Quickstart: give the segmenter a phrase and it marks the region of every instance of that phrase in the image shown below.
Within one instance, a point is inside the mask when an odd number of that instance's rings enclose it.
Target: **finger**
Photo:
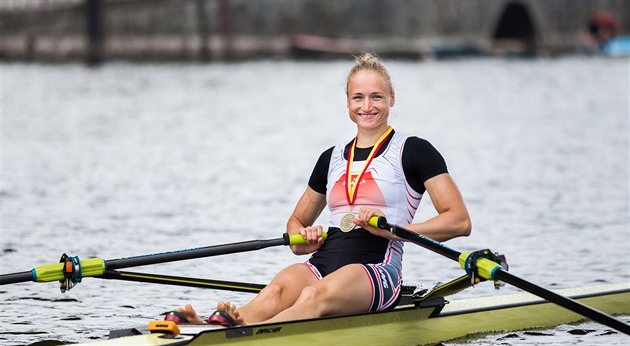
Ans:
[[[306,240],[308,243],[308,233],[306,232],[306,228],[300,228],[300,235],[302,235],[302,239]]]
[[[363,208],[361,208],[360,211],[360,219],[363,221],[367,221],[371,216],[373,212],[371,209]]]

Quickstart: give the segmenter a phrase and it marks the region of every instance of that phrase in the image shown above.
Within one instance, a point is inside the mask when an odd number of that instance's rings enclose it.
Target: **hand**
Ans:
[[[317,244],[320,246],[323,244],[324,240],[322,236],[323,232],[323,227],[319,225],[315,226],[301,227],[299,233],[301,234],[307,245]]]
[[[385,230],[369,225],[369,221],[372,217],[377,216],[385,216],[383,212],[379,209],[371,208],[365,208],[361,207],[359,214],[353,221],[357,226],[362,228],[374,235],[390,239],[391,233]]]

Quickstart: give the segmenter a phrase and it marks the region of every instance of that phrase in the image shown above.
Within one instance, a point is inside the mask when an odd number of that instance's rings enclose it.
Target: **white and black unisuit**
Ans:
[[[383,211],[390,223],[406,225],[412,222],[425,189],[424,182],[432,177],[448,172],[445,161],[438,151],[426,140],[402,135],[392,131],[378,150],[358,183],[358,192],[351,205],[346,192],[348,153],[352,142],[345,141],[323,152],[319,158],[310,177],[309,185],[313,190],[326,195],[329,209],[331,213],[327,239],[321,248],[305,263],[317,277],[321,278],[348,264],[362,264],[372,283],[373,301],[370,311],[378,311],[393,307],[399,298],[402,281],[402,266],[403,242],[390,240],[376,236],[361,228],[357,228],[349,232],[342,232],[339,228],[339,222],[344,215],[351,212],[357,216],[361,207],[377,208]],[[362,168],[372,148],[355,148],[352,172],[354,178]]]

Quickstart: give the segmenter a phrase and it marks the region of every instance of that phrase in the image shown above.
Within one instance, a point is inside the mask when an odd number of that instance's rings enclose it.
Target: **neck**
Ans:
[[[383,134],[386,133],[389,128],[389,124],[384,124],[374,129],[359,129],[357,134],[356,147],[361,148],[368,148],[374,146]]]

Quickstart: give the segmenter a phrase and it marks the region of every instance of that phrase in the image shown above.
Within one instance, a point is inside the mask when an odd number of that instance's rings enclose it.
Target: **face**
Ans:
[[[359,128],[368,129],[374,129],[387,125],[390,108],[394,105],[395,97],[384,78],[376,72],[367,70],[362,70],[353,75],[350,79],[348,85],[347,106],[349,110],[349,115],[351,119]]]

